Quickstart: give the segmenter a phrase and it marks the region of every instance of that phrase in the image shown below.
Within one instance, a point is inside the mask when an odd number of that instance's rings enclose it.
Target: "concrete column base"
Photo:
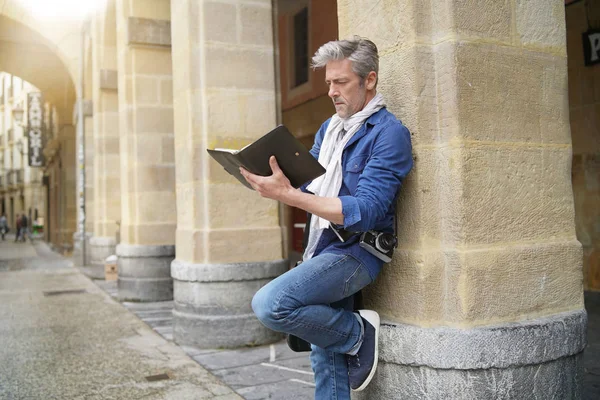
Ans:
[[[255,316],[251,308],[251,300],[255,293],[269,281],[287,271],[289,261],[283,260],[267,262],[225,264],[190,264],[175,259],[171,265],[171,275],[174,280],[174,334],[175,343],[203,348],[234,348],[249,345],[255,345],[271,343],[279,340],[284,336],[263,326]]]
[[[379,366],[374,379],[364,391],[353,395],[353,399],[441,399],[507,399],[582,399],[583,362],[582,353],[586,343],[587,314],[584,309],[549,317],[493,327],[467,329],[437,328],[422,328],[406,325],[381,323]]]
[[[118,291],[120,300],[148,302],[173,300],[173,282],[170,273],[170,265],[175,255],[175,246],[169,245],[160,246],[119,244],[116,248],[118,259]]]
[[[80,232],[76,232],[72,234],[73,242],[73,252],[72,256],[74,264],[79,267],[83,266],[90,265],[91,256],[90,247],[90,241],[92,237],[92,232],[85,232],[86,242],[86,256],[84,261],[83,256],[83,245]]]
[[[85,275],[93,279],[98,279],[102,280],[105,279],[104,262],[108,256],[116,254],[116,239],[112,237],[90,237],[88,250],[90,263],[80,268]]]

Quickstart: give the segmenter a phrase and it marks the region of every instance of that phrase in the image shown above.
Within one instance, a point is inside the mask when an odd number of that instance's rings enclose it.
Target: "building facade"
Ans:
[[[46,191],[43,185],[43,149],[41,136],[31,136],[31,124],[35,123],[36,115],[43,118],[36,121],[43,124],[44,128],[50,125],[51,118],[44,119],[43,115],[49,115],[53,109],[50,104],[45,104],[41,101],[28,102],[28,99],[42,99],[40,91],[29,83],[15,76],[0,72],[0,213],[6,216],[8,222],[12,232],[16,231],[17,215],[25,215],[28,219],[31,232],[37,236],[41,236],[44,232],[47,212],[46,203]]]
[[[85,23],[46,24],[35,19],[14,0],[6,0],[0,20],[0,69],[32,82],[56,108],[55,133],[45,145],[48,218],[47,239],[62,249],[81,248],[76,221],[85,214],[89,255],[79,260],[92,275],[110,253],[119,255],[119,294],[123,299],[141,301],[174,300],[174,339],[179,343],[211,348],[267,343],[281,338],[258,323],[250,307],[251,297],[262,285],[287,270],[299,256],[303,213],[255,196],[209,158],[206,148],[241,148],[283,122],[309,147],[320,124],[334,112],[324,82],[324,72],[309,69],[310,57],[323,42],[356,34],[373,39],[380,51],[379,89],[390,108],[412,132],[415,166],[404,185],[398,204],[399,247],[392,261],[365,293],[365,302],[382,315],[380,366],[375,379],[361,399],[421,398],[530,398],[579,398],[586,320],[582,288],[598,288],[598,250],[597,86],[599,66],[585,65],[579,41],[599,9],[596,1],[505,1],[489,2],[389,0],[370,2],[362,0],[179,0],[110,0]],[[76,207],[82,191],[76,189],[75,89],[81,69],[83,81],[79,94],[90,110],[84,114],[86,161],[85,207]],[[51,73],[41,74],[10,46],[4,25],[21,34],[21,46],[46,56]]]

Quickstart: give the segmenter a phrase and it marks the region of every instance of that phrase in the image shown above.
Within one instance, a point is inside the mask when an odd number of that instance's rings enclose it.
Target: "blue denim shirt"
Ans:
[[[394,216],[396,199],[403,181],[413,166],[410,132],[391,112],[384,108],[368,118],[346,145],[342,156],[343,182],[339,192],[344,218],[344,229],[355,232],[364,232],[370,230],[392,232],[394,228]],[[360,247],[359,242],[360,235],[355,235],[345,242],[341,242],[330,229],[326,229],[318,242],[314,256],[323,253],[351,254],[366,266],[372,279],[377,276],[383,264],[381,260]],[[316,135],[314,145],[310,151],[313,156],[318,159],[320,148],[329,123],[330,118],[320,128]],[[310,182],[300,187],[304,192]]]

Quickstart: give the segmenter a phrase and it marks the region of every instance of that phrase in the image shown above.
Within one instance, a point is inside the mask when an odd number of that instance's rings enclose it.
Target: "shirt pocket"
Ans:
[[[344,177],[344,181],[349,190],[353,193],[357,186],[358,180],[364,169],[366,165],[368,158],[369,157],[365,155],[357,156],[348,160],[346,164],[346,172]]]

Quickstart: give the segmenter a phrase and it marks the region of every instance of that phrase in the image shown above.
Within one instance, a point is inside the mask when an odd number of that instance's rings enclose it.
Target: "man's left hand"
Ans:
[[[278,165],[278,164],[274,155],[269,158],[269,162],[273,175],[265,177],[253,174],[241,167],[240,168],[241,173],[249,184],[263,197],[279,201],[286,203],[285,197],[295,190],[291,185],[289,180],[282,171]]]

